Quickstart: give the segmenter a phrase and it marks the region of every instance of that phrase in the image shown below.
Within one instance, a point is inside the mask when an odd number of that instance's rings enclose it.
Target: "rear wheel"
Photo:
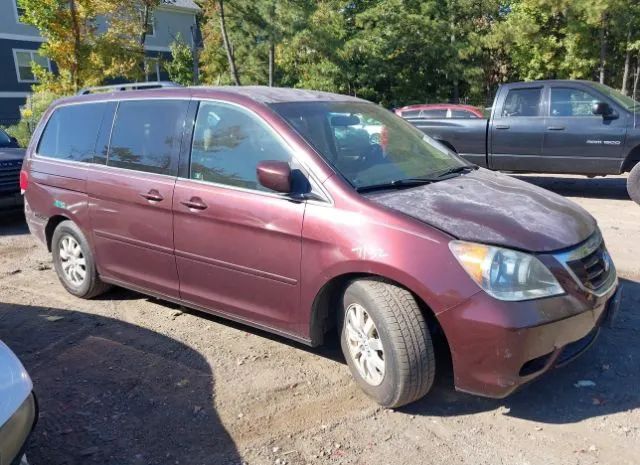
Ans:
[[[640,204],[640,162],[638,162],[631,171],[627,180],[627,188],[629,195],[636,203]]]
[[[80,298],[90,299],[106,291],[110,287],[101,281],[96,270],[94,256],[84,235],[75,223],[68,220],[60,223],[53,233],[51,246],[54,266],[60,281],[67,291]]]
[[[362,389],[379,404],[385,407],[398,407],[414,401],[424,396],[432,386],[435,374],[435,365],[433,345],[426,321],[413,295],[404,289],[381,280],[365,279],[355,281],[348,286],[343,297],[343,310],[340,320],[341,347],[352,374]]]

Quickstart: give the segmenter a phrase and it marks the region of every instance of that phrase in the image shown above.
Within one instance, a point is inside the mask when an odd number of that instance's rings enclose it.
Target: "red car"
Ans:
[[[485,118],[481,109],[470,105],[452,104],[418,104],[416,105],[411,105],[396,109],[395,113],[399,116],[406,118],[444,119],[445,118],[464,118],[468,119],[479,118]]]
[[[433,336],[444,337],[452,359],[456,389],[499,398],[585,350],[594,340],[602,323],[616,311],[618,278],[594,219],[583,209],[565,198],[502,174],[491,172],[466,162],[382,107],[353,97],[313,91],[253,87],[134,90],[112,90],[55,101],[43,117],[30,143],[20,178],[29,230],[51,250],[56,271],[65,290],[81,298],[92,298],[117,285],[251,325],[317,347],[329,332],[337,329],[349,368],[362,389],[383,406],[399,406],[417,400],[428,392],[436,375]],[[384,127],[384,144],[371,139],[361,123]]]

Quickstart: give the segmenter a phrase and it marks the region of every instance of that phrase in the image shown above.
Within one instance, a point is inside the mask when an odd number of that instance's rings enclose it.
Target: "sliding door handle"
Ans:
[[[499,124],[494,127],[497,129],[510,129],[510,126],[509,125],[505,125]]]
[[[197,210],[205,210],[208,206],[198,197],[192,197],[190,200],[186,201],[181,201],[180,203],[190,209]]]
[[[560,131],[565,130],[565,127],[563,126],[550,126],[546,129],[553,131]]]
[[[164,198],[156,189],[151,189],[149,192],[145,193],[140,193],[139,195],[147,200],[151,202],[160,202],[165,199]]]

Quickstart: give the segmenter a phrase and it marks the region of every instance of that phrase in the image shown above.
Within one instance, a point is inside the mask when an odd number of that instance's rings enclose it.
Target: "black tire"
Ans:
[[[363,279],[352,282],[345,291],[343,297],[343,308],[338,322],[339,326],[341,347],[352,374],[363,391],[383,407],[394,408],[416,401],[425,395],[432,387],[435,375],[435,361],[433,343],[426,321],[414,297],[409,291],[382,280],[370,279]],[[345,315],[358,306],[362,306],[373,321],[384,350],[384,374],[380,383],[376,385],[370,384],[360,373],[354,358],[350,352]]]
[[[631,199],[640,205],[640,161],[632,169],[628,177],[627,182],[627,187],[628,193]]]
[[[84,235],[78,226],[69,219],[60,223],[53,232],[51,247],[54,267],[60,281],[68,292],[78,297],[85,299],[90,299],[103,293],[109,289],[109,285],[101,281],[96,269],[94,256],[90,246]],[[85,273],[84,280],[80,283],[75,283],[69,279],[63,270],[63,261],[61,257],[61,242],[69,236],[74,239],[80,247],[82,255],[84,259],[84,267]]]

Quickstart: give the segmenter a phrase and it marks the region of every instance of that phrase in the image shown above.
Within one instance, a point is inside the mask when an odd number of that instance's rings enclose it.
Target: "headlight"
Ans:
[[[564,290],[546,266],[541,263],[539,259],[532,255],[508,249],[481,244],[461,241],[451,241],[448,246],[458,261],[473,280],[486,292],[497,299],[508,301],[520,301],[563,294]]]

